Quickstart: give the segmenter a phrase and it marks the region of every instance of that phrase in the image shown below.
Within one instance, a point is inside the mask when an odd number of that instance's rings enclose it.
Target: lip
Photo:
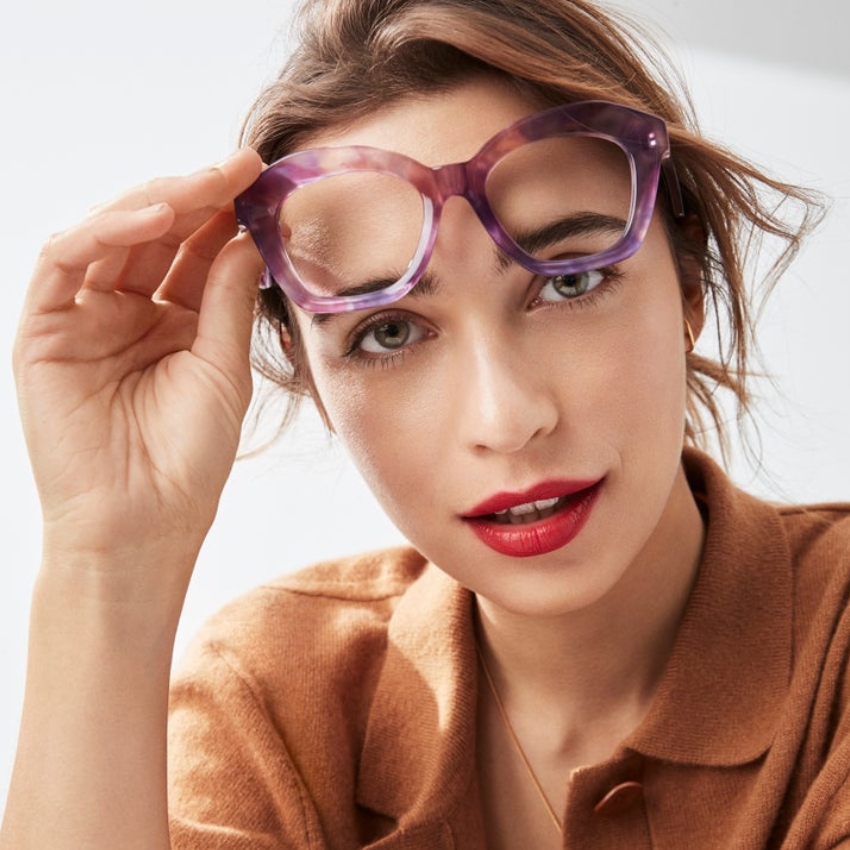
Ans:
[[[567,545],[579,534],[590,515],[600,492],[604,478],[584,481],[566,480],[544,482],[522,492],[498,493],[475,506],[463,518],[475,535],[490,548],[501,554],[514,557],[529,557],[546,554]],[[528,502],[561,497],[573,497],[552,515],[530,523],[518,525],[495,523],[491,515]]]
[[[526,503],[565,496],[569,496],[590,488],[599,483],[603,479],[575,480],[562,479],[542,482],[523,491],[498,493],[493,495],[474,507],[463,516],[466,520],[496,513]]]

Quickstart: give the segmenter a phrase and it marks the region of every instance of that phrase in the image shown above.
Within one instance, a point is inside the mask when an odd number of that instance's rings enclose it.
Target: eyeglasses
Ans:
[[[660,118],[615,103],[588,101],[551,108],[525,118],[496,134],[469,161],[432,168],[401,154],[365,146],[325,147],[295,152],[273,163],[235,202],[238,222],[250,231],[267,266],[263,286],[277,284],[294,303],[310,313],[333,313],[384,306],[401,299],[422,279],[432,253],[444,204],[453,195],[465,198],[495,244],[496,263],[504,269],[514,261],[533,273],[546,276],[571,276],[617,263],[636,253],[646,234],[654,209],[662,165],[668,178],[673,213],[682,216],[681,193],[673,171],[666,125]]]

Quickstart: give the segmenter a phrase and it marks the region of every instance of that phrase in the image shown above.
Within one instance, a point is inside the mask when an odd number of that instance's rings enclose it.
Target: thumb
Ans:
[[[201,306],[196,339],[192,347],[193,353],[218,369],[230,375],[249,377],[249,353],[258,284],[264,265],[248,233],[241,233],[225,245],[210,268]]]

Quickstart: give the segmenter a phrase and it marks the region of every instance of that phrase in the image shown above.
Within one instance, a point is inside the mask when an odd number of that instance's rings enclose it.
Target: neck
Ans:
[[[522,717],[535,717],[537,725],[544,722],[554,749],[566,753],[574,751],[578,764],[585,757],[603,756],[639,723],[648,708],[663,674],[699,563],[703,540],[702,519],[689,491],[685,497],[681,490],[673,494],[662,525],[615,587],[594,605],[556,617],[526,617],[495,607],[487,600],[478,598],[479,625],[481,648],[508,712],[522,725]],[[682,471],[675,488],[688,488]],[[594,744],[594,730],[599,730]]]

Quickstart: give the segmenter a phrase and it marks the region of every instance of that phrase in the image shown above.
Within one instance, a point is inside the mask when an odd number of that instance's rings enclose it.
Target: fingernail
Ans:
[[[171,208],[167,202],[161,202],[156,204],[143,208],[138,212],[153,216],[157,215]]]

